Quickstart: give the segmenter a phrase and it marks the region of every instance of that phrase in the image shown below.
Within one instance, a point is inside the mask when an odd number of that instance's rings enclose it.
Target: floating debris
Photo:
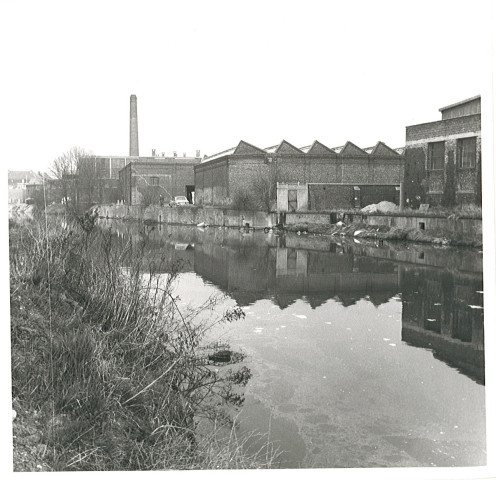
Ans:
[[[438,320],[430,318],[429,318],[425,319],[430,322],[435,322]]]
[[[294,317],[301,319],[306,319],[307,317],[307,316],[299,314],[293,314]]]
[[[389,343],[389,346],[396,347],[396,344],[394,343]]]
[[[475,309],[483,309],[483,306],[477,305],[468,305],[470,308]]]

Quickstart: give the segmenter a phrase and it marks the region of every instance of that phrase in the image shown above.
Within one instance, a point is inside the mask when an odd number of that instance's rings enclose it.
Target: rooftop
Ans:
[[[481,95],[477,95],[477,96],[472,97],[455,103],[441,108],[440,107],[439,111],[442,112],[445,110],[455,107],[471,102],[475,100],[481,99]]]

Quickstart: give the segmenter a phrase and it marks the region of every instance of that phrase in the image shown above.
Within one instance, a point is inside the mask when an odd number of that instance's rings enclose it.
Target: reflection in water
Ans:
[[[202,291],[221,291],[247,312],[246,318],[227,332],[238,346],[246,351],[254,375],[248,386],[247,401],[239,417],[243,428],[265,433],[272,424],[272,436],[287,452],[280,462],[285,467],[435,466],[476,465],[485,464],[484,343],[482,296],[482,255],[474,251],[399,244],[380,245],[360,239],[360,243],[336,238],[269,234],[212,228],[201,231],[195,228],[164,226],[151,228],[134,224],[112,224],[120,239],[138,244],[145,239],[145,256],[149,264],[168,270],[168,261],[181,261],[185,285],[179,287],[182,298],[195,302]]]
[[[482,384],[484,383],[484,334],[482,300],[482,274],[463,274],[444,271],[420,270],[409,267],[401,267],[402,313],[402,340],[410,345],[431,349],[436,357],[457,368],[463,373],[472,377]]]

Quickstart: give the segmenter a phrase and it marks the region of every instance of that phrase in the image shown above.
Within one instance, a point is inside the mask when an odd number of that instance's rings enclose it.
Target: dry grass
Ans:
[[[10,224],[11,339],[12,347],[12,396],[23,408],[35,411],[43,428],[40,434],[40,444],[47,446],[44,461],[53,470],[128,470],[214,468],[216,462],[224,468],[251,468],[255,466],[270,466],[270,462],[259,462],[245,457],[239,443],[199,442],[196,434],[197,418],[221,418],[226,426],[230,424],[229,412],[243,403],[243,388],[251,375],[238,365],[216,370],[211,366],[202,344],[207,327],[204,323],[194,321],[194,311],[185,315],[178,311],[172,293],[177,271],[172,264],[166,280],[153,272],[143,274],[143,244],[119,243],[112,234],[83,224],[84,230],[75,224],[56,221],[46,224],[44,220]],[[241,310],[235,310],[219,321],[235,321],[242,316]]]

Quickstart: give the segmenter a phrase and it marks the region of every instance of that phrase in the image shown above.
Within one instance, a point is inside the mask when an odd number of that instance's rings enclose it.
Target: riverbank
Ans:
[[[407,241],[440,245],[462,246],[478,248],[482,248],[482,224],[481,211],[477,208],[448,211],[441,209],[426,211],[411,210],[388,212],[364,212],[360,210],[319,212],[297,212],[281,214],[256,211],[242,211],[217,208],[203,208],[196,206],[169,208],[151,205],[145,209],[139,206],[121,205],[101,205],[96,207],[100,218],[136,221],[143,221],[150,225],[154,224],[225,227],[259,229],[279,229],[284,231],[328,235],[336,235],[396,241]]]
[[[63,225],[51,218],[48,224],[35,219],[22,222],[9,221],[11,312],[12,379],[14,451],[14,471],[121,470],[205,469],[226,468],[270,468],[274,455],[269,455],[262,460],[245,455],[242,446],[244,440],[222,433],[231,426],[230,414],[243,403],[243,391],[251,373],[239,363],[243,357],[224,345],[222,350],[230,352],[219,360],[215,354],[220,347],[204,345],[203,338],[210,325],[196,321],[196,310],[180,312],[174,300],[173,289],[176,274],[172,265],[166,278],[144,271],[140,256],[143,246],[116,243],[114,236],[97,228],[82,228],[75,224]],[[242,310],[234,309],[221,318],[212,319],[212,324],[235,321],[243,316]]]
[[[339,222],[335,224],[326,224],[300,223],[284,226],[286,231],[304,234],[309,234],[363,238],[378,240],[399,241],[407,241],[447,246],[460,246],[478,248],[483,248],[482,235],[477,232],[454,232],[444,229],[420,230],[416,228],[409,228],[393,227],[386,225],[372,225],[361,222],[353,222],[349,224]]]

